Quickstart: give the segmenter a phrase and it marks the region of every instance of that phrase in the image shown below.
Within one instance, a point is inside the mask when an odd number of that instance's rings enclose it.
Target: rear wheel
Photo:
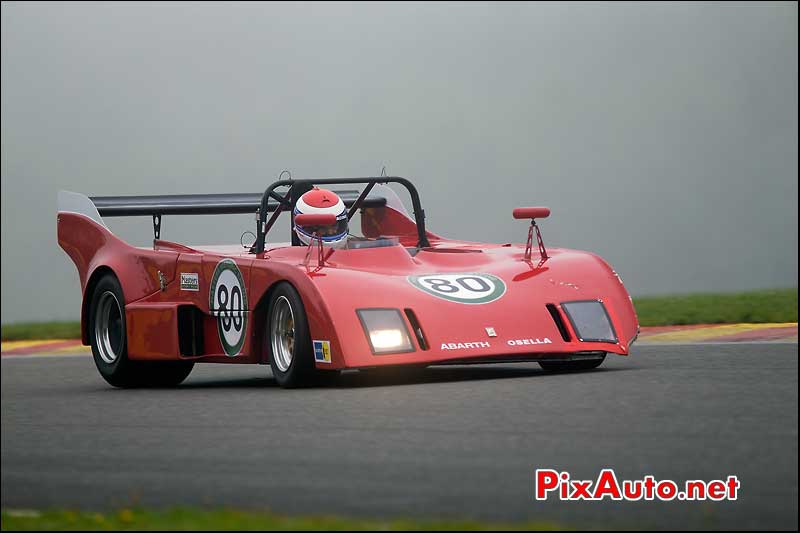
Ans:
[[[307,318],[300,296],[291,284],[282,281],[272,293],[269,304],[264,343],[269,355],[269,360],[273,375],[280,386],[286,388],[306,386],[312,383],[315,376],[315,365]]]
[[[178,385],[188,376],[194,364],[189,361],[133,361],[128,358],[127,349],[127,333],[124,309],[124,299],[121,286],[114,274],[105,274],[95,286],[89,310],[89,337],[95,363],[100,374],[111,385],[117,387],[165,387]]]
[[[594,359],[571,361],[542,361],[538,363],[544,370],[556,372],[577,371],[591,370],[600,366],[604,361],[606,356],[604,353],[601,357]]]

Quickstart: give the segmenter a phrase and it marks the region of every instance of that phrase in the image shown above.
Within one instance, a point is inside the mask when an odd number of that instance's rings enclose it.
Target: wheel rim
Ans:
[[[275,301],[273,309],[271,324],[271,343],[273,358],[276,365],[281,372],[287,372],[292,362],[295,332],[293,312],[289,301],[285,296],[281,296]]]
[[[114,293],[109,290],[103,293],[98,301],[97,310],[95,316],[95,338],[100,357],[106,363],[110,364],[115,362],[121,353],[123,345],[123,336],[122,313],[119,303]]]

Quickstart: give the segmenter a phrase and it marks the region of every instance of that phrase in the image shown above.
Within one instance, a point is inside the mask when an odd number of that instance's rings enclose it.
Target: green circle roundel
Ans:
[[[209,293],[209,307],[211,314],[217,317],[217,328],[221,344],[226,354],[231,357],[239,354],[244,343],[248,315],[247,311],[248,307],[245,283],[242,274],[237,265],[232,259],[227,258],[221,260],[216,266],[211,281]]]
[[[482,304],[489,303],[498,299],[506,292],[506,286],[503,280],[491,274],[481,273],[443,273],[414,276],[408,276],[408,281],[417,288],[436,297],[453,302],[465,304]]]

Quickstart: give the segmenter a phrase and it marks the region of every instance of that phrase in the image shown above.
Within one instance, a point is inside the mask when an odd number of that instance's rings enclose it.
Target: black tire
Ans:
[[[120,283],[114,275],[109,273],[103,276],[95,286],[89,309],[89,335],[94,361],[99,372],[106,382],[115,387],[169,387],[178,385],[188,376],[194,366],[192,361],[136,361],[128,359],[127,348],[127,330],[124,309],[124,297]]]
[[[142,374],[136,386],[142,387],[163,388],[169,388],[178,386],[188,377],[192,370],[194,365],[194,361],[136,361],[138,367]]]
[[[559,372],[582,371],[594,369],[600,366],[605,361],[605,353],[601,358],[597,359],[573,361],[542,361],[538,363],[544,370],[554,372]]]
[[[282,388],[292,388],[308,386],[314,384],[316,375],[312,344],[308,324],[307,316],[300,296],[294,287],[288,282],[282,282],[277,285],[270,298],[268,307],[267,320],[264,330],[264,345],[269,355],[269,362],[274,378]],[[286,346],[284,352],[292,354],[287,364],[286,358],[274,352],[274,348],[282,349],[272,343],[280,344],[280,339],[288,336],[278,337],[277,332],[278,327],[276,323],[285,315],[286,303],[290,310],[293,329],[291,347]],[[276,318],[278,312],[282,315]]]

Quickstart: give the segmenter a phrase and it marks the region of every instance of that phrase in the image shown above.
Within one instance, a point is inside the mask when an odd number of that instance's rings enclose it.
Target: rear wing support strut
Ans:
[[[160,239],[161,221],[161,214],[153,214],[153,222],[154,240],[156,241]]]

